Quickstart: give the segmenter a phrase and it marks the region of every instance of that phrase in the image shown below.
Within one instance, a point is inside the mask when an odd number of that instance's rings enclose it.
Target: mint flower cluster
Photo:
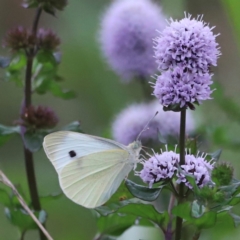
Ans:
[[[154,53],[152,46],[152,39],[156,37],[157,35],[156,29],[163,30],[166,24],[165,19],[161,11],[161,8],[156,4],[149,0],[117,0],[112,2],[105,12],[101,22],[101,28],[99,32],[99,38],[101,45],[102,51],[109,65],[117,74],[121,76],[123,82],[128,82],[134,78],[147,78],[156,72],[157,65],[153,57]]]
[[[171,151],[166,151],[159,154],[156,153],[147,160],[143,161],[143,169],[138,174],[143,181],[148,184],[151,189],[153,184],[161,181],[165,181],[170,180],[175,177],[177,184],[184,183],[189,189],[193,188],[186,178],[186,175],[191,175],[193,176],[198,187],[201,188],[212,182],[211,181],[211,171],[213,170],[214,162],[210,161],[209,162],[205,159],[207,155],[202,154],[202,155],[197,154],[197,156],[190,154],[185,154],[185,164],[180,166],[179,167],[180,158],[179,154],[175,152]]]
[[[204,100],[210,99],[211,91],[210,86],[212,83],[211,79],[212,75],[209,71],[210,66],[216,66],[217,59],[220,54],[219,48],[216,39],[217,35],[213,35],[212,29],[207,24],[203,22],[202,17],[195,19],[189,15],[179,21],[171,19],[169,25],[161,32],[161,36],[154,40],[155,44],[154,48],[155,52],[155,56],[161,75],[157,77],[153,94],[158,98],[160,103],[165,107],[169,107],[173,105],[182,108],[187,108],[195,103],[199,104]]]
[[[129,105],[129,106],[121,111],[115,118],[112,124],[112,130],[113,138],[117,141],[127,145],[132,142],[136,140],[139,134],[144,128],[148,123],[148,128],[139,136],[139,140],[145,145],[151,142],[159,142],[159,134],[166,139],[170,137],[178,137],[179,133],[180,124],[179,119],[180,115],[179,112],[167,111],[163,111],[163,109],[159,108],[159,103],[156,101],[145,103],[137,103]],[[191,134],[196,129],[196,125],[192,111],[188,111],[186,117],[186,133]],[[159,113],[153,118],[153,117],[157,111]],[[149,122],[152,117],[153,119]]]

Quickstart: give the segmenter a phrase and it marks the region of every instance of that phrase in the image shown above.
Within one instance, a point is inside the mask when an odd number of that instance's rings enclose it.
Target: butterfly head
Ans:
[[[133,142],[128,145],[128,148],[132,150],[132,151],[135,155],[139,156],[142,146],[141,142],[139,141],[135,141]]]

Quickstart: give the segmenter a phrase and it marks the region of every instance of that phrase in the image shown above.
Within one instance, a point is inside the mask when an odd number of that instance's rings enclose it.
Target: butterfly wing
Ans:
[[[100,206],[110,199],[113,194],[118,188],[123,180],[129,173],[133,169],[133,164],[129,160],[129,153],[124,150],[116,149],[114,150],[107,150],[103,152],[89,154],[89,155],[78,158],[64,166],[59,175],[59,179],[61,187],[66,196],[76,203],[88,208],[94,208]]]
[[[60,131],[47,135],[44,139],[43,146],[48,158],[49,158],[58,173],[59,173],[64,166],[75,160],[87,155],[103,151],[121,149],[127,150],[127,147],[121,144],[111,140],[84,134],[74,132],[66,131]]]

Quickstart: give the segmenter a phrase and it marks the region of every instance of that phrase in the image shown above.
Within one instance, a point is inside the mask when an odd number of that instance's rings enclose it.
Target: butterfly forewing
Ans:
[[[117,189],[123,180],[129,173],[133,169],[133,164],[129,160],[129,153],[125,150],[105,150],[107,151],[90,154],[86,156],[81,157],[67,164],[60,172],[59,177],[60,185],[67,197],[79,204],[88,208],[94,208],[100,206],[110,199],[112,195]]]
[[[44,139],[43,147],[48,157],[51,161],[58,173],[64,166],[78,158],[89,155],[90,154],[108,150],[121,149],[127,150],[125,146],[119,143],[117,143],[111,140],[93,136],[84,134],[66,131],[60,131],[47,135]]]

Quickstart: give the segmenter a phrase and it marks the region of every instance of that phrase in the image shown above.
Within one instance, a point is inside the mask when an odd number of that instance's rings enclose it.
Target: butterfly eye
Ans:
[[[72,158],[76,156],[77,155],[75,151],[71,150],[70,152],[69,150],[69,156]]]

